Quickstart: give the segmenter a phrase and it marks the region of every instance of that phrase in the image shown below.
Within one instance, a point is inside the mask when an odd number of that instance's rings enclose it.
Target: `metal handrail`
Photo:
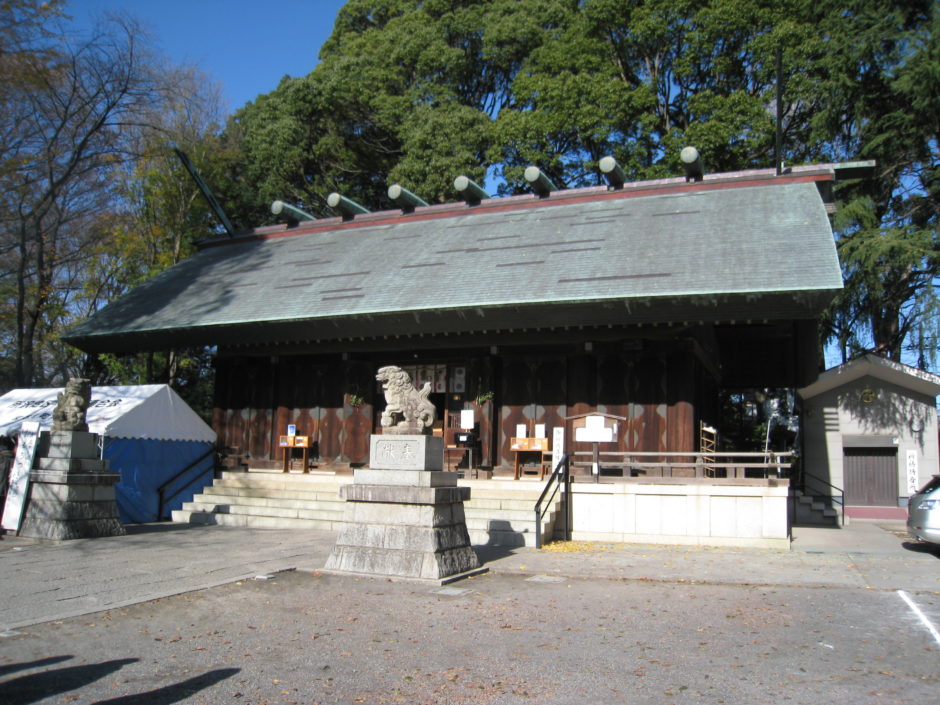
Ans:
[[[570,487],[570,469],[569,454],[565,453],[550,475],[543,490],[534,507],[535,517],[536,548],[541,548],[543,543],[542,530],[542,519],[560,490],[564,490],[564,506],[563,517],[564,521],[563,540],[570,540],[571,514]],[[546,505],[545,510],[541,509],[544,501]]]
[[[844,507],[844,490],[841,488],[830,483],[825,480],[803,470],[800,477],[800,487],[801,491],[805,492],[807,488],[806,480],[808,478],[835,491],[829,493],[829,498]]]
[[[602,451],[598,454],[602,464],[623,467],[627,465],[639,469],[694,469],[701,473],[734,468],[763,470],[768,471],[774,470],[779,476],[791,467],[791,460],[795,454],[789,451],[785,452],[712,451],[706,452],[682,451]],[[576,457],[594,457],[591,451],[577,451],[571,454]],[[689,460],[671,461],[672,458]],[[584,462],[574,462],[582,465],[589,464]],[[603,463],[605,457],[612,460]],[[657,462],[647,462],[654,458]]]
[[[207,458],[217,452],[214,446],[197,459],[192,462],[164,483],[157,489],[158,495],[158,506],[157,521],[164,520],[163,512],[164,506],[168,499],[164,497],[164,493],[167,487],[201,463]],[[185,483],[168,497],[172,499],[184,489],[190,483]]]

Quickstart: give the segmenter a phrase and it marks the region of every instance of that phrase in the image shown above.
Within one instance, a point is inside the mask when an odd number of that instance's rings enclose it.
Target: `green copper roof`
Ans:
[[[429,207],[410,215],[374,214],[350,223],[313,221],[287,231],[282,228],[259,230],[251,236],[211,246],[146,282],[68,332],[66,340],[88,351],[122,351],[183,345],[326,340],[352,336],[403,335],[551,325],[601,324],[724,318],[812,318],[827,303],[842,281],[828,217],[816,186],[811,180],[784,179],[664,188],[643,191],[591,189],[543,199],[532,197],[495,199],[480,206]]]

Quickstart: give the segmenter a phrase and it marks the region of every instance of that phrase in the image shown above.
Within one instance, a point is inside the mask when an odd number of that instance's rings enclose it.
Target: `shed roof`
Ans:
[[[858,380],[864,377],[872,377],[905,389],[911,390],[930,397],[936,397],[940,392],[940,376],[917,368],[912,367],[872,354],[867,354],[859,358],[822,372],[816,382],[797,391],[803,399],[810,399]]]
[[[415,213],[384,212],[345,222],[335,219],[259,229],[238,237],[205,245],[197,254],[149,280],[72,329],[64,339],[87,351],[121,352],[183,345],[332,340],[349,337],[469,332],[533,326],[601,325],[694,320],[813,318],[843,284],[830,225],[816,182],[832,179],[831,170],[807,175],[641,184],[618,190],[595,188],[561,192],[548,198],[527,196],[486,200],[482,205],[449,204],[418,209]]]

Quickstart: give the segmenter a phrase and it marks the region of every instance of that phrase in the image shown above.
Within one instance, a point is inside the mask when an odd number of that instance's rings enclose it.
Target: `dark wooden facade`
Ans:
[[[719,380],[700,349],[692,339],[583,341],[567,344],[541,343],[536,332],[526,344],[484,348],[321,354],[247,355],[221,352],[216,361],[216,399],[213,423],[221,447],[236,448],[258,462],[279,459],[278,438],[291,423],[315,442],[313,457],[357,464],[368,463],[370,433],[380,432],[379,416],[385,404],[374,377],[379,367],[389,364],[433,365],[447,370],[447,389],[438,387],[432,397],[440,413],[474,407],[481,447],[477,465],[510,466],[514,460],[509,441],[521,423],[531,434],[537,424],[544,424],[549,438],[554,427],[565,426],[567,451],[588,450],[590,445],[575,443],[569,417],[598,410],[625,418],[612,451],[696,451],[698,421],[714,422]],[[480,405],[474,402],[482,392],[492,392],[492,399]],[[455,388],[452,382],[456,370],[465,381]]]

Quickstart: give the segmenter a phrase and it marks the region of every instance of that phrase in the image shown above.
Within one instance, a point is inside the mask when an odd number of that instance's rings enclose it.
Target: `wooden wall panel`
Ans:
[[[466,360],[466,386],[465,399],[471,400],[471,405],[475,412],[475,418],[478,425],[480,458],[474,461],[481,467],[493,467],[495,451],[498,443],[497,439],[498,419],[493,417],[496,413],[495,400],[476,405],[475,400],[482,394],[488,392],[497,392],[499,386],[500,368],[497,358],[491,355],[472,357]]]
[[[554,427],[566,425],[567,450],[591,450],[590,444],[575,444],[566,417],[598,411],[622,417],[617,442],[608,449],[623,451],[695,451],[699,417],[703,412],[703,397],[715,394],[716,386],[690,348],[680,342],[654,343],[647,341],[641,345],[607,344],[590,352],[567,355],[549,349],[465,358],[467,384],[464,401],[475,399],[481,392],[494,391],[494,401],[476,407],[480,435],[481,465],[511,465],[515,457],[508,447],[519,423],[531,432],[535,424],[544,424],[549,435]],[[367,463],[370,434],[376,431],[377,407],[385,407],[374,381],[375,361],[302,356],[224,358],[217,360],[216,406],[212,420],[221,446],[237,447],[254,459],[277,460],[277,438],[290,423],[296,424],[298,433],[314,439],[313,458]],[[363,405],[352,407],[349,394],[363,396]]]
[[[341,459],[347,462],[358,464],[367,464],[369,459],[370,435],[374,432],[373,406],[371,402],[376,385],[372,362],[351,361],[344,364],[343,375],[344,382],[343,407],[340,413],[343,425],[343,440],[341,448]],[[361,397],[365,402],[359,407],[353,407],[349,401],[353,395]]]

